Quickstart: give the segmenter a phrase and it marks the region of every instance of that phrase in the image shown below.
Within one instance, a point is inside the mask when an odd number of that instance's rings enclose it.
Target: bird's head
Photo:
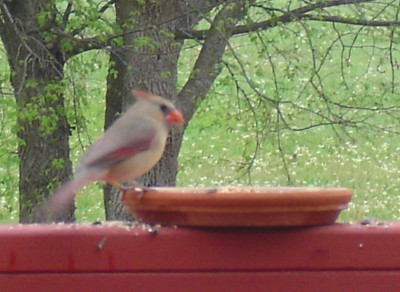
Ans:
[[[144,107],[150,112],[151,117],[159,121],[164,121],[170,124],[184,124],[184,119],[182,113],[169,101],[159,96],[140,90],[133,90],[133,94],[138,100],[138,102],[143,103],[143,107]]]

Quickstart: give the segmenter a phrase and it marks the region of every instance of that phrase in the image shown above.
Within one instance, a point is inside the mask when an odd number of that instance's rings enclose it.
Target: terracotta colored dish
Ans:
[[[142,223],[168,225],[214,227],[222,226],[231,227],[257,227],[326,225],[334,223],[341,211],[347,207],[352,195],[352,190],[341,188],[244,188],[228,187],[226,188],[157,188],[149,190],[141,197],[136,191],[127,191],[123,196],[122,201],[134,216]]]

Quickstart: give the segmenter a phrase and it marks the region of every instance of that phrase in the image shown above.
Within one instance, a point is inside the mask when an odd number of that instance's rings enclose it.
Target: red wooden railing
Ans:
[[[68,225],[36,225],[0,226],[0,291],[400,291],[400,223],[368,224],[336,224],[331,226],[281,229],[248,228],[244,229],[170,228],[160,228],[152,233],[139,227]]]

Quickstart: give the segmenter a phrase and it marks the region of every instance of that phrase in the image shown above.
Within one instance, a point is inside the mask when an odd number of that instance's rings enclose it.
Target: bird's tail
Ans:
[[[61,218],[63,214],[69,210],[73,205],[76,194],[89,180],[86,176],[80,176],[82,177],[77,177],[63,184],[56,190],[54,194],[49,197],[45,202],[36,209],[35,213],[35,217],[36,221],[42,222],[53,221],[57,220],[57,218]]]

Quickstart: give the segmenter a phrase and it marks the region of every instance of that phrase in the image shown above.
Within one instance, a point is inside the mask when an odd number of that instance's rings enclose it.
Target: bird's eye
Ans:
[[[161,104],[160,107],[160,109],[164,114],[169,112],[169,109],[167,105],[163,104]]]

